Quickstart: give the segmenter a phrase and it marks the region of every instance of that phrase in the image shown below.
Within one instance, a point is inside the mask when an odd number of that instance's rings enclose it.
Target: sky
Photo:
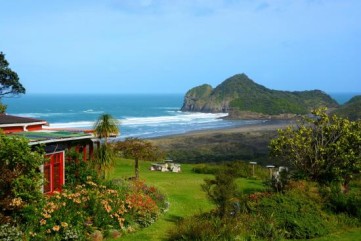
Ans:
[[[215,87],[227,78],[239,73],[244,73],[254,81],[271,89],[296,91],[319,89],[329,93],[336,92],[361,92],[361,0],[101,0],[34,0],[30,1],[16,0],[0,0],[0,49],[10,64],[10,68],[17,72],[28,93],[184,93],[191,88],[206,83]]]

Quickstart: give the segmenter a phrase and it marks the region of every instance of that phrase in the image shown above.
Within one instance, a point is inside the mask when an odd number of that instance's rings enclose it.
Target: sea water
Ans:
[[[205,113],[181,112],[180,109],[183,103],[183,94],[164,94],[153,95],[145,94],[141,95],[131,94],[91,94],[87,95],[53,94],[27,94],[20,97],[14,98],[5,98],[1,101],[8,105],[7,113],[9,114],[45,120],[49,123],[49,128],[66,128],[87,129],[92,128],[95,122],[100,115],[106,113],[110,114],[120,122],[121,138],[132,137],[149,138],[176,134],[180,134],[192,131],[225,128],[229,128],[237,126],[255,124],[265,122],[260,120],[225,120],[220,118],[226,116],[226,113]],[[354,95],[350,93],[348,94],[335,94],[335,99],[341,102],[350,98]]]
[[[240,125],[245,125],[263,122],[258,120],[236,121],[226,120],[220,119],[228,114],[224,113],[204,113],[182,112],[180,111],[183,101],[183,95],[179,94],[149,95],[122,94],[120,95],[78,95],[58,94],[54,95],[36,94],[28,94],[17,98],[11,98],[3,99],[3,102],[8,105],[7,113],[9,114],[45,120],[49,123],[49,128],[67,128],[86,129],[93,128],[94,123],[101,114],[107,113],[112,115],[115,119],[119,120],[121,133],[120,138],[133,137],[147,138],[186,133],[191,131],[224,128],[228,128]]]

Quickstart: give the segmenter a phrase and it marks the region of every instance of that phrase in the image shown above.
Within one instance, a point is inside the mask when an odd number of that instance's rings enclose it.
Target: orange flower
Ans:
[[[49,219],[47,218],[51,218],[51,215],[47,213],[43,213],[43,215],[42,213],[43,217]]]
[[[61,226],[57,225],[53,227],[52,230],[57,231],[61,230],[60,229],[60,227]]]

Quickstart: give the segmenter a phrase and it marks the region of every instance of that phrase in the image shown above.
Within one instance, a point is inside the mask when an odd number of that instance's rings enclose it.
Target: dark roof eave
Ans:
[[[52,139],[45,140],[39,141],[29,141],[29,145],[31,146],[43,144],[47,144],[61,142],[73,141],[80,140],[90,139],[91,141],[94,137],[92,136],[83,136],[79,137],[72,137],[68,138]]]
[[[15,124],[22,124],[39,123],[39,122],[46,123],[46,124],[48,123],[44,120],[37,119],[33,118],[16,116],[4,114],[0,114],[0,125]]]

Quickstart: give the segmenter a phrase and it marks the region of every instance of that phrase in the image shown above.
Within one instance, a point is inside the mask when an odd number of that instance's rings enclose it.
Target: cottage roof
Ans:
[[[35,131],[31,132],[22,132],[14,133],[11,135],[16,136],[21,136],[27,138],[29,141],[29,145],[33,145],[51,143],[62,142],[78,140],[86,139],[90,139],[94,138],[94,134],[78,131]]]
[[[16,116],[4,114],[0,114],[0,126],[14,125],[31,124],[42,124],[46,125],[47,123],[46,121],[32,118]]]

